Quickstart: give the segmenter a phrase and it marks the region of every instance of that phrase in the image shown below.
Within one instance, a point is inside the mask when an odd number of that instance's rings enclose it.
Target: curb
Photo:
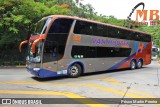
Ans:
[[[16,68],[25,68],[27,66],[23,65],[20,65],[16,66]]]
[[[26,66],[22,65],[19,65],[15,66],[0,66],[0,69],[9,69],[22,68],[26,68]]]

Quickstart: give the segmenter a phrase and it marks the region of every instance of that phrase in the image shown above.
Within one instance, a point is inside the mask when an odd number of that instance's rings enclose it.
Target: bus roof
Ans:
[[[95,21],[86,19],[84,18],[80,18],[76,16],[72,16],[62,15],[51,15],[44,18],[52,17],[53,18],[68,18],[77,20],[81,20],[94,23],[106,25],[114,27],[119,28],[130,31],[137,32],[144,34],[150,35],[150,36],[152,35],[145,32],[142,32],[140,31],[127,28],[119,26],[109,24]]]

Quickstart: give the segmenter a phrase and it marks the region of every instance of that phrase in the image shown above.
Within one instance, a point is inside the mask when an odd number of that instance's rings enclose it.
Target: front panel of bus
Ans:
[[[39,38],[41,37],[39,36],[45,35],[45,33],[47,29],[48,28],[50,23],[52,19],[53,18],[45,18],[47,19],[43,19],[38,22],[35,30],[34,35],[33,33],[29,39],[28,48],[28,50],[26,60],[26,66],[29,71],[34,71],[39,70],[42,66],[43,50],[44,42],[41,42],[43,41],[37,43],[35,47],[35,53],[32,52],[32,46],[35,41]],[[37,75],[36,73],[32,72],[31,72],[32,74]]]
[[[44,25],[41,30],[42,30],[40,34],[39,34],[40,36],[44,34],[45,34],[46,38],[42,41],[37,43],[35,50],[36,52],[33,54],[31,50],[32,43],[36,40],[37,36],[32,36],[30,39],[29,47],[28,51],[27,62],[27,67],[32,74],[42,78],[55,76],[57,75],[58,65],[58,61],[61,60],[64,55],[66,44],[68,37],[73,21],[72,19],[60,18],[55,19],[49,18],[48,19],[42,20],[38,23],[44,23],[40,25]]]

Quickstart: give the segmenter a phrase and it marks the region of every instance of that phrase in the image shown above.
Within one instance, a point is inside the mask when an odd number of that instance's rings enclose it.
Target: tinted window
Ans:
[[[83,21],[81,21],[77,20],[74,31],[75,34],[79,34],[90,35],[97,36],[108,37],[122,39],[133,40],[137,41],[150,42],[151,40],[151,39],[150,35],[145,35],[138,32],[135,32],[119,28],[111,26],[110,26],[99,24]]]
[[[118,36],[120,32],[117,28],[113,27],[108,27],[108,37],[115,38],[121,38]]]
[[[139,41],[140,40],[139,37],[139,33],[137,33],[133,32],[131,36],[131,40]]]
[[[97,54],[96,47],[83,47],[87,49],[85,50],[87,50],[85,54],[86,56],[86,58],[96,58],[97,56]]]
[[[65,49],[67,38],[68,40],[68,35],[72,24],[73,22],[73,20],[71,19],[56,19],[52,24],[50,28],[49,33],[48,32],[44,47],[44,53],[43,62],[50,62],[59,60],[63,57]]]
[[[143,34],[141,33],[135,32],[133,36],[132,35],[132,40],[140,41],[147,42],[151,42],[151,36],[147,34]]]
[[[73,58],[86,58],[86,52],[87,48],[84,46],[74,46],[73,45],[71,54]]]
[[[121,39],[125,39],[130,40],[133,35],[134,34],[130,31],[119,28],[114,27],[110,26],[108,28],[108,37]]]
[[[73,58],[96,58],[111,57],[127,57],[129,56],[131,52],[131,48],[124,48],[108,47],[97,47],[81,46],[74,46],[73,45],[71,54]]]
[[[74,33],[79,34],[92,35],[92,30],[93,32],[92,27],[92,23],[88,22],[81,21],[77,21],[75,26]]]
[[[51,26],[50,29],[48,33],[69,33],[71,25],[73,21],[72,19],[56,19]]]
[[[151,36],[149,35],[144,35],[145,41],[147,42],[151,42]]]
[[[98,58],[107,57],[128,57],[129,56],[131,52],[131,48],[124,48],[110,47],[97,47],[97,56]]]
[[[100,24],[97,24],[93,23],[92,27],[93,25],[93,35],[98,36],[100,36],[107,37],[108,33],[108,29],[107,31],[108,27]]]

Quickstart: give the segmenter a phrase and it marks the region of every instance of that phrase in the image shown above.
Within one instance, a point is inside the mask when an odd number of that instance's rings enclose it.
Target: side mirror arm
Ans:
[[[35,48],[38,42],[40,42],[44,39],[40,38],[38,39],[37,39],[33,42],[32,46],[31,50],[32,49],[31,51],[33,52],[31,53],[35,53]]]
[[[28,43],[28,40],[24,40],[26,41],[22,41],[19,46],[19,50],[21,53],[22,49],[21,48],[23,47],[21,46]]]

